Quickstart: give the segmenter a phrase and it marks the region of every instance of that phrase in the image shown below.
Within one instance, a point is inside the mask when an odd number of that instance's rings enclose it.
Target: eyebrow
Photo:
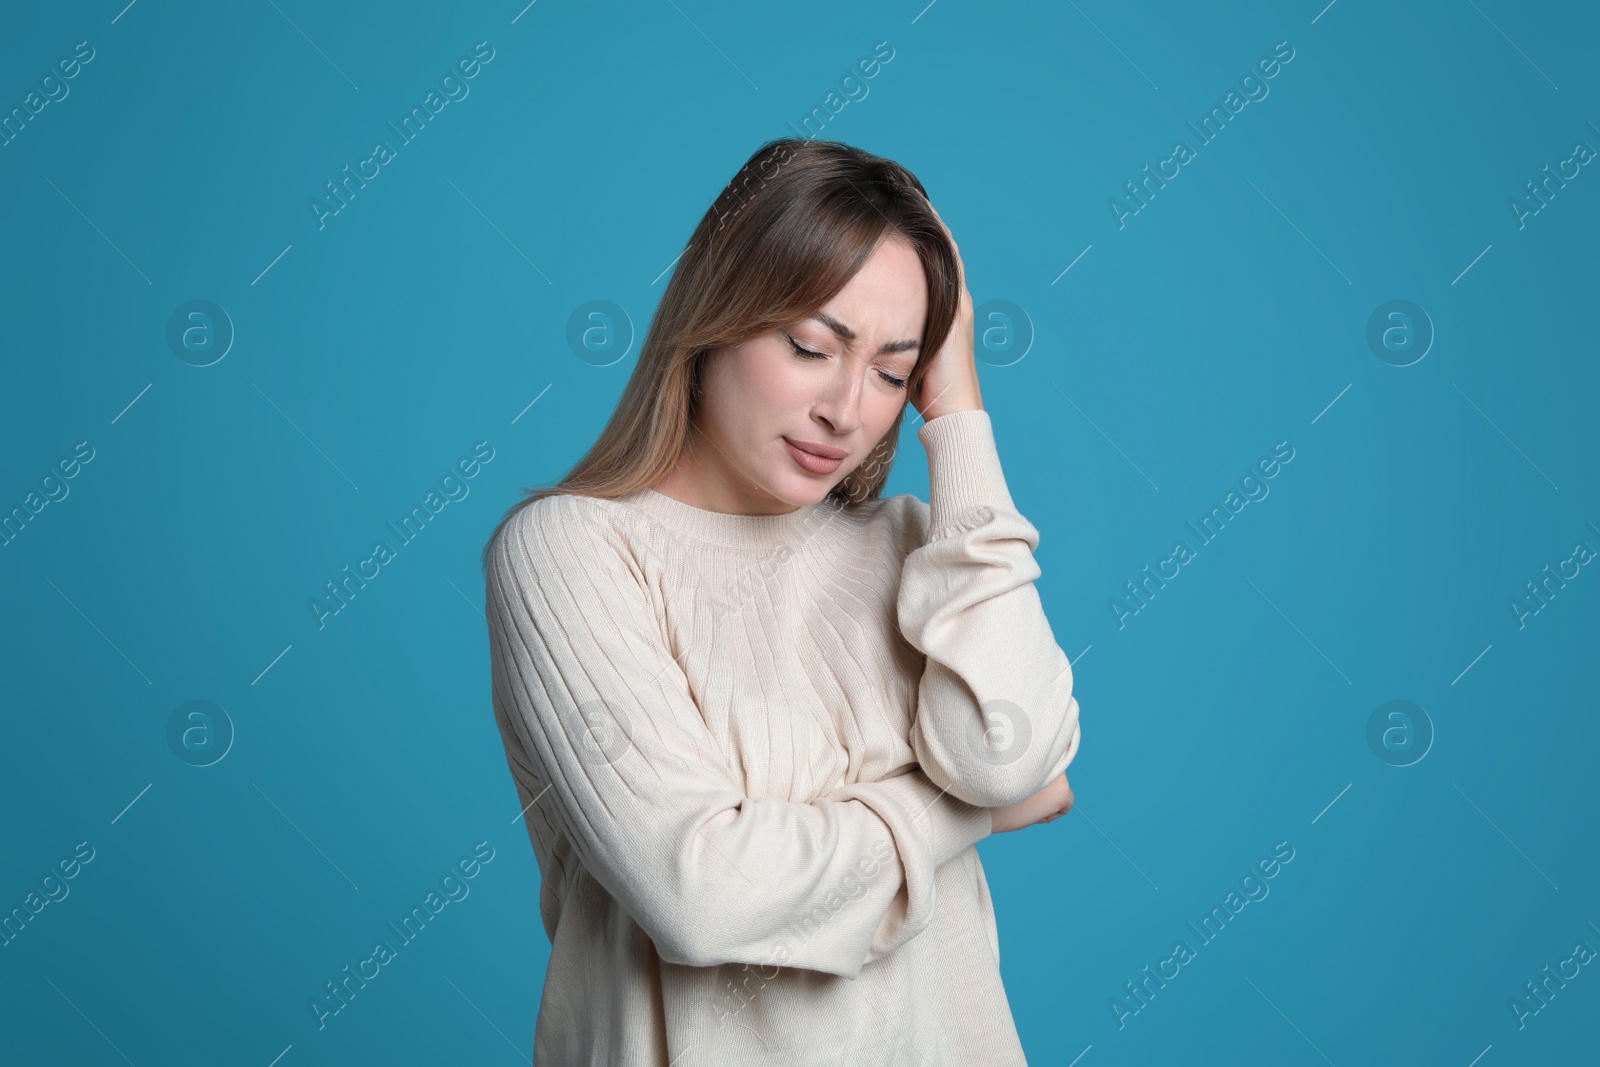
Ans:
[[[807,317],[822,323],[843,340],[852,341],[857,340],[857,335],[851,328],[825,312],[819,311]],[[884,343],[878,350],[880,354],[888,354],[919,350],[921,341],[914,339],[904,339]]]

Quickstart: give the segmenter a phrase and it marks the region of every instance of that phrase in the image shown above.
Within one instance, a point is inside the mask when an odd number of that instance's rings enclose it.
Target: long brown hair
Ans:
[[[611,417],[591,448],[556,486],[522,490],[530,495],[508,508],[483,551],[485,569],[495,537],[520,509],[557,492],[615,499],[656,485],[672,470],[682,452],[696,412],[705,360],[714,352],[793,323],[819,309],[849,282],[885,236],[900,235],[914,247],[927,280],[927,310],[917,362],[908,379],[907,396],[915,396],[928,366],[954,324],[960,296],[956,257],[918,179],[902,165],[838,142],[783,138],[764,143],[726,186],[697,225],[656,310],[631,375]],[[904,408],[870,455],[828,494],[844,507],[877,500],[887,479],[905,412]]]

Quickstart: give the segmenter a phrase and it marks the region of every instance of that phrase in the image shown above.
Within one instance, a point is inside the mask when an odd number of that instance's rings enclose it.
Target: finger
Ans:
[[[1065,814],[1070,811],[1074,804],[1075,800],[1075,796],[1069,788],[1064,796],[1061,800],[1058,807],[1058,814]]]
[[[948,225],[929,200],[925,198],[930,211],[940,226],[954,251],[960,276],[964,279],[964,270],[958,245]]]

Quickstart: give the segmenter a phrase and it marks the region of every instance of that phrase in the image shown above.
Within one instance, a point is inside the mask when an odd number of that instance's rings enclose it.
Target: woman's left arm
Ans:
[[[904,561],[897,605],[899,628],[908,642],[926,656],[910,738],[924,774],[955,797],[988,808],[1004,807],[1028,798],[1061,775],[1076,754],[1081,739],[1071,663],[1056,641],[1033,581],[1042,573],[1033,555],[1039,540],[1039,531],[1016,510],[1002,472],[988,412],[974,409],[940,415],[918,430],[931,462],[927,541]]]
[[[926,542],[906,557],[898,601],[898,620],[904,638],[927,657],[910,739],[926,776],[961,800],[991,808],[1006,807],[1030,797],[1060,776],[1076,754],[1080,738],[1071,664],[1056,642],[1033,583],[1041,572],[1033,556],[1040,534],[1015,508],[1002,471],[989,415],[983,408],[975,360],[973,306],[958,245],[935,209],[954,254],[958,307],[952,326],[918,382],[912,400],[925,421],[918,434],[930,461],[930,500]]]

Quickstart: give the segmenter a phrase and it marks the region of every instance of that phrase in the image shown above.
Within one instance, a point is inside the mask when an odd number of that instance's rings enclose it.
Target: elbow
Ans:
[[[697,915],[682,914],[682,921],[669,924],[656,923],[647,931],[661,961],[686,967],[707,968],[739,963],[767,966],[782,965],[788,959],[786,943],[781,939],[761,943],[752,939],[731,937],[725,911],[713,905],[700,909]]]
[[[681,893],[644,902],[641,908],[624,907],[654,944],[658,956],[666,963],[701,968],[766,959],[771,946],[756,935],[765,918],[747,893],[742,897],[732,884],[721,889],[702,883]]]
[[[976,761],[946,764],[924,757],[919,762],[925,774],[949,795],[972,805],[988,808],[1006,807],[1032,796],[1051,779],[1044,774],[1051,765],[1040,758],[1025,757],[1006,764],[992,764]]]
[[[913,726],[913,745],[925,774],[951,795],[970,804],[991,808],[1007,807],[1031,797],[1061,775],[1076,756],[1080,738],[1077,701],[1068,696],[1068,711],[1050,737],[1031,732],[1029,721],[1020,716],[1007,724],[996,724],[975,743],[954,748],[929,741]]]
[[[719,958],[705,939],[675,931],[671,936],[652,935],[652,939],[659,957],[665,962],[677,965],[700,968],[716,966],[726,961]]]
[[[712,925],[705,917],[705,909],[662,907],[649,912],[635,913],[635,918],[654,944],[658,956],[665,962],[689,967],[704,967],[715,966],[726,962],[726,944],[717,940]]]
[[[1044,765],[1029,761],[1003,768],[980,768],[949,779],[948,783],[940,782],[949,794],[976,806],[991,808],[1009,807],[1034,795],[1056,776],[1041,769]]]
[[[662,962],[699,968],[769,959],[774,945],[773,898],[783,890],[772,885],[773,893],[756,892],[750,875],[730,866],[729,852],[737,854],[738,844],[715,845],[712,823],[727,825],[724,815],[738,815],[734,809],[722,809],[708,817],[696,810],[684,814],[671,827],[656,826],[595,857],[589,871],[651,942]]]

